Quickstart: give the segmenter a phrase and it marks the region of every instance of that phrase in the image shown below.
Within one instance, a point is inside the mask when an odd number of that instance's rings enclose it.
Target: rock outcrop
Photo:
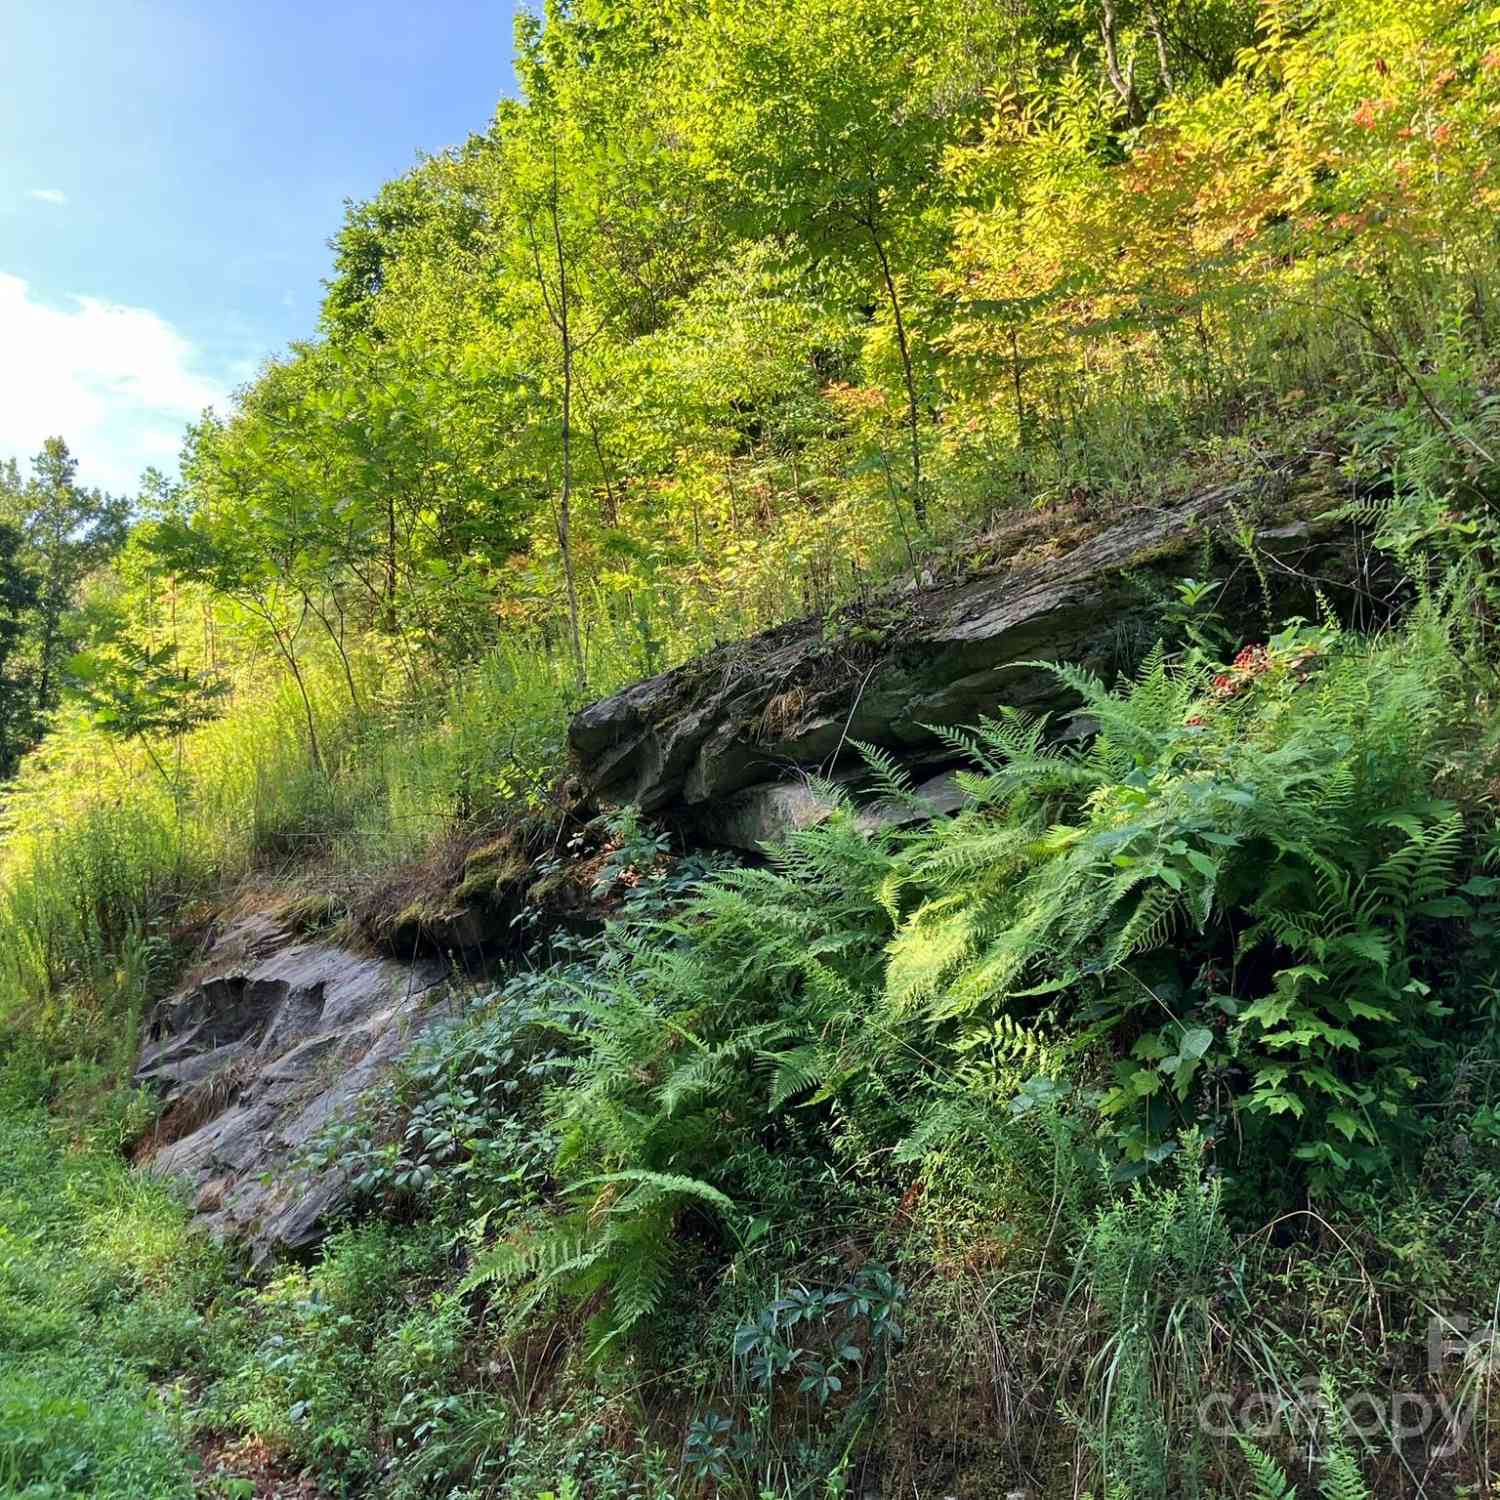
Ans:
[[[991,561],[941,585],[909,586],[847,609],[832,622],[805,621],[717,651],[590,706],[572,721],[571,743],[585,808],[632,802],[701,841],[752,849],[828,814],[826,779],[859,787],[858,740],[887,748],[910,769],[932,815],[960,805],[952,756],[933,727],[967,724],[1001,704],[1064,709],[1054,676],[1029,662],[1070,660],[1106,674],[1131,667],[1159,632],[1160,601],[1174,579],[1198,570],[1213,535],[1256,511],[1254,555],[1221,547],[1217,608],[1248,638],[1262,632],[1268,582],[1277,614],[1314,613],[1324,599],[1355,617],[1374,594],[1370,557],[1345,523],[1326,518],[1326,493],[1318,483],[1283,481],[1272,505],[1243,485],[1207,491],[1171,509],[1142,510],[1105,527],[1076,511],[991,540]],[[414,959],[508,934],[522,906],[557,927],[597,918],[588,906],[597,851],[537,863],[556,835],[519,826],[485,842],[452,840],[397,878],[356,925],[397,957],[367,957],[328,942],[299,940],[264,914],[234,922],[187,985],[152,1010],[136,1080],[158,1092],[166,1108],[139,1156],[154,1171],[188,1179],[209,1228],[247,1240],[256,1256],[314,1242],[347,1199],[348,1181],[337,1169],[308,1175],[296,1161],[327,1123],[346,1115],[425,1028],[452,1014],[441,963]],[[859,813],[872,825],[927,815],[872,800]]]
[[[348,1196],[348,1181],[336,1170],[309,1175],[294,1168],[297,1156],[328,1122],[351,1112],[360,1097],[425,1028],[452,1013],[442,994],[443,967],[365,957],[329,943],[295,940],[266,916],[251,916],[232,925],[198,968],[198,978],[157,1005],[150,1014],[135,1081],[156,1091],[165,1107],[153,1136],[143,1143],[137,1156],[153,1171],[189,1182],[201,1220],[215,1233],[244,1238],[258,1259],[274,1248],[296,1249],[317,1239]]]
[[[821,619],[793,624],[717,651],[593,704],[573,719],[569,738],[579,778],[596,805],[636,803],[644,812],[671,817],[705,840],[748,848],[816,815],[817,795],[804,784],[810,771],[829,776],[850,765],[854,741],[885,747],[928,775],[943,769],[944,756],[933,726],[965,725],[1002,704],[1038,709],[1066,706],[1053,675],[1027,663],[1038,660],[1077,662],[1107,676],[1132,665],[1159,631],[1160,607],[1151,594],[1202,567],[1203,546],[1256,511],[1255,562],[1223,546],[1219,575],[1232,574],[1219,602],[1226,617],[1252,634],[1264,631],[1259,579],[1271,578],[1277,613],[1316,613],[1319,592],[1341,607],[1366,592],[1365,563],[1348,524],[1318,515],[1331,504],[1321,479],[1279,479],[1268,494],[1246,484],[1211,489],[1169,509],[1143,509],[1108,526],[1054,527],[1043,546],[943,586],[911,588],[847,610],[830,633]]]

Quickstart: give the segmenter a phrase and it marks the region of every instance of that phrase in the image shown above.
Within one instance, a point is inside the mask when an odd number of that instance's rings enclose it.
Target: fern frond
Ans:
[[[1355,1462],[1349,1453],[1341,1447],[1335,1447],[1326,1456],[1324,1463],[1324,1472],[1320,1482],[1320,1494],[1323,1500],[1371,1500],[1370,1490],[1364,1481]]]
[[[1108,950],[1108,961],[1111,966],[1117,966],[1136,954],[1164,946],[1171,935],[1181,911],[1181,904],[1175,893],[1165,886],[1157,884],[1143,891],[1131,913],[1119,929]]]
[[[636,1220],[612,1238],[611,1247],[612,1275],[610,1279],[608,1330],[594,1345],[591,1354],[596,1358],[615,1340],[626,1335],[642,1321],[657,1311],[665,1298],[672,1256],[668,1226],[654,1219]]]
[[[1022,860],[1035,841],[1035,834],[1029,827],[1003,823],[986,823],[977,818],[961,824],[956,819],[931,847],[918,852],[916,859],[918,872],[925,875],[961,874],[985,867],[1010,865]]]
[[[1296,1489],[1280,1465],[1252,1443],[1241,1437],[1237,1441],[1252,1475],[1255,1487],[1252,1500],[1296,1500]]]
[[[768,1107],[773,1112],[782,1110],[789,1100],[818,1086],[826,1075],[826,1059],[822,1048],[815,1045],[805,1045],[781,1054],[763,1054],[764,1061],[774,1068]]]
[[[872,790],[878,798],[889,804],[916,812],[930,812],[930,806],[915,793],[912,775],[890,750],[864,741],[854,741],[853,746],[874,778]]]
[[[574,1185],[577,1191],[628,1183],[633,1190],[628,1199],[618,1199],[614,1207],[629,1201],[637,1207],[667,1198],[693,1198],[717,1209],[728,1216],[734,1213],[734,1204],[726,1195],[706,1182],[681,1175],[638,1169],[629,1169],[586,1179]]]
[[[521,1242],[501,1242],[483,1254],[459,1286],[459,1293],[466,1295],[484,1285],[498,1283],[513,1283],[536,1277],[544,1284],[588,1268],[602,1255],[603,1247],[594,1245],[574,1230],[564,1227],[536,1234]]]

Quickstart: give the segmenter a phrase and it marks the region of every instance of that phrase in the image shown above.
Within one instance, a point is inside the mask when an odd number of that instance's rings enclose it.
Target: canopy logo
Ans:
[[[1272,1439],[1285,1435],[1304,1440],[1335,1431],[1398,1449],[1416,1438],[1426,1439],[1433,1458],[1453,1458],[1463,1449],[1485,1391],[1500,1372],[1500,1340],[1493,1325],[1480,1323],[1464,1314],[1431,1316],[1426,1340],[1428,1389],[1363,1390],[1339,1397],[1329,1382],[1308,1376],[1292,1387],[1234,1393],[1212,1392],[1199,1402],[1197,1413],[1200,1430],[1210,1437]]]

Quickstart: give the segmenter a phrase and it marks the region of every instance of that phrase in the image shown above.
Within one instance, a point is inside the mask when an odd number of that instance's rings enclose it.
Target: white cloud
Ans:
[[[69,200],[67,195],[64,191],[54,188],[34,188],[29,190],[27,196],[32,199],[57,206],[65,206]]]
[[[61,307],[38,300],[23,279],[0,271],[0,459],[15,455],[24,467],[49,435],[63,435],[78,460],[81,482],[132,495],[144,468],[172,468],[181,429],[208,405],[225,406],[227,393],[223,385],[199,372],[195,348],[174,327],[152,311],[77,295]]]

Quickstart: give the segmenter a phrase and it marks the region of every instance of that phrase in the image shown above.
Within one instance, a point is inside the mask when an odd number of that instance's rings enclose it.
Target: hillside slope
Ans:
[[[1500,1252],[1500,845],[1495,826],[1500,528],[1500,55],[1492,7],[1455,0],[988,7],[870,0],[683,6],[578,0],[520,24],[520,90],[485,131],[348,210],[319,330],[188,433],[180,481],[149,480],[124,532],[101,497],[3,470],[5,598],[38,600],[38,515],[98,515],[99,537],[61,530],[47,611],[1,621],[0,717],[31,743],[0,806],[0,1489],[27,1496],[667,1497],[1178,1500],[1483,1496],[1500,1468],[1490,1375]]]

